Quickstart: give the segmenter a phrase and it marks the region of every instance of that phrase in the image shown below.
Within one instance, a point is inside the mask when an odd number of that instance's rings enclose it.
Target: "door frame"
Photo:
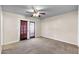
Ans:
[[[30,33],[30,23],[34,23],[34,39],[35,37],[35,22],[33,21],[29,21],[29,37],[31,40]]]

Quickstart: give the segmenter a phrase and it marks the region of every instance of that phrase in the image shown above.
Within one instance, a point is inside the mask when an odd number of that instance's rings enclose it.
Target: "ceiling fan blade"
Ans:
[[[27,11],[24,13],[30,15],[31,14],[32,16],[33,12],[29,12]]]
[[[37,10],[40,11],[48,11],[45,9],[40,9],[42,10]]]
[[[34,13],[32,12],[26,11],[25,13]]]
[[[34,7],[32,6],[33,11],[34,9],[34,13],[36,13],[36,11]]]
[[[45,15],[47,13],[41,13],[39,14]]]

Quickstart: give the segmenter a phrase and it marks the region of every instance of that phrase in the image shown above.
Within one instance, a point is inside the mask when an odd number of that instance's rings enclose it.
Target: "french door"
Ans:
[[[27,21],[21,20],[20,23],[20,40],[26,40],[27,38]]]
[[[35,22],[31,22],[30,20],[30,23],[29,28],[30,26],[29,30],[29,34],[30,38],[35,38]]]

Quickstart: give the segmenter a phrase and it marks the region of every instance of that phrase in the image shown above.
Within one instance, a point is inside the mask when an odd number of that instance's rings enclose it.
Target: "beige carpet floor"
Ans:
[[[78,47],[77,46],[66,43],[55,40],[51,39],[41,38],[34,38],[32,39],[26,40],[15,43],[8,45],[2,47],[3,51],[2,49],[2,54],[78,54]]]

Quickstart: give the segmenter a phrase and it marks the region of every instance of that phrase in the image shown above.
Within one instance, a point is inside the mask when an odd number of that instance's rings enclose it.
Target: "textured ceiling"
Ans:
[[[78,9],[78,6],[76,5],[35,5],[33,6],[39,10],[42,10],[39,12],[45,12],[46,14],[47,15],[43,15],[39,18],[41,19],[45,19],[45,18],[57,15],[62,14],[67,12],[74,11]],[[32,5],[3,5],[2,7],[4,12],[5,11],[6,11],[15,13],[25,15],[26,17],[30,17],[31,13],[27,13],[25,12],[32,9]]]

